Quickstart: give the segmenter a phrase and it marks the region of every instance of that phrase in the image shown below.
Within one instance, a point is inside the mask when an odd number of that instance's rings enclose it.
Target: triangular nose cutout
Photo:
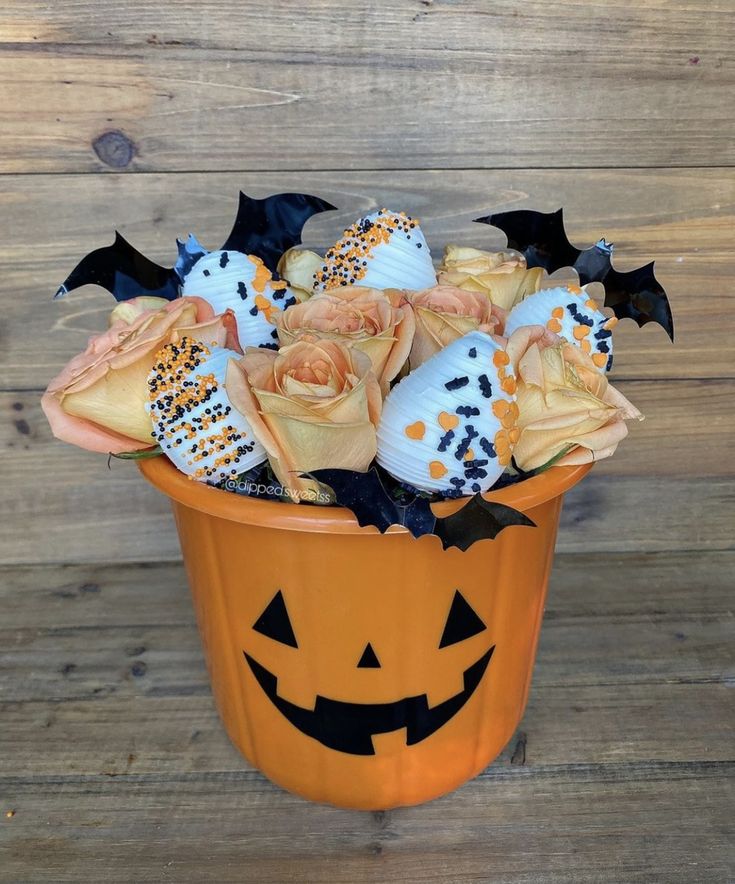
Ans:
[[[365,648],[361,657],[357,664],[357,668],[381,668],[381,665],[370,643],[368,643]]]

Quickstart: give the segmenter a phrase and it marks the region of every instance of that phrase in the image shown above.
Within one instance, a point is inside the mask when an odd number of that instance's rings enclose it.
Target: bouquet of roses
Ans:
[[[487,220],[506,230],[516,251],[491,252],[447,244],[437,271],[419,223],[405,213],[381,209],[355,221],[323,256],[299,247],[305,219],[332,206],[314,197],[281,193],[262,201],[242,196],[237,222],[223,248],[209,252],[192,236],[179,244],[179,259],[171,270],[151,263],[118,236],[113,246],[87,255],[59,290],[60,295],[88,281],[106,286],[118,300],[105,330],[50,383],[41,403],[56,437],[84,448],[120,456],[166,456],[189,478],[228,490],[279,497],[290,502],[346,501],[339,489],[361,487],[398,502],[474,496],[556,465],[580,464],[610,456],[627,433],[626,421],[643,416],[606,378],[613,361],[612,333],[619,316],[658,321],[663,308],[670,326],[667,302],[651,271],[619,274],[610,267],[611,246],[603,241],[585,252],[558,244],[561,214],[510,212]],[[612,310],[596,303],[583,285],[556,285],[547,275],[563,260],[577,269],[580,281],[610,281]],[[556,219],[551,247],[542,248],[538,219]],[[516,231],[525,214],[525,239]]]

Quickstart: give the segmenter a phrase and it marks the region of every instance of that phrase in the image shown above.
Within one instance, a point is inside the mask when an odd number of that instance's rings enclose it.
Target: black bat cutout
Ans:
[[[302,476],[304,478],[312,478],[333,490],[335,503],[351,510],[361,527],[374,526],[383,534],[391,525],[404,525],[416,538],[433,530],[435,518],[431,512],[428,498],[417,497],[408,506],[404,503],[399,505],[386,488],[376,466],[364,473],[342,469],[324,469],[316,470]]]
[[[523,514],[508,506],[484,499],[477,493],[461,509],[449,516],[436,518],[431,509],[431,499],[422,495],[414,494],[399,486],[389,491],[383,483],[391,478],[374,467],[365,473],[338,469],[325,469],[303,474],[301,478],[312,478],[330,488],[334,492],[335,503],[351,510],[361,527],[373,525],[383,534],[391,525],[403,525],[415,537],[433,533],[441,539],[443,549],[455,546],[464,552],[478,540],[493,539],[505,528],[516,525],[535,527],[535,523]]]
[[[601,239],[592,247],[581,250],[570,244],[564,228],[563,209],[547,213],[530,210],[517,210],[489,215],[474,220],[499,228],[506,234],[509,247],[523,253],[529,267],[542,267],[549,273],[564,267],[572,267],[577,273],[582,285],[595,281],[601,282],[605,289],[605,306],[610,307],[618,318],[631,318],[641,327],[651,321],[662,326],[672,341],[674,340],[673,317],[666,292],[654,275],[654,262],[628,272],[619,272],[612,267],[613,244]]]
[[[116,231],[114,244],[100,248],[89,253],[81,260],[55,293],[54,298],[64,297],[69,291],[87,284],[96,284],[108,290],[119,303],[142,295],[153,296],[174,300],[179,295],[179,280],[173,268],[165,268],[153,262],[128,243],[120,233]]]
[[[197,258],[207,253],[191,235],[187,241],[178,243],[179,257],[175,268],[165,268],[147,258],[128,243],[117,231],[113,245],[92,251],[80,261],[54,295],[58,298],[85,284],[96,284],[106,289],[119,301],[125,301],[143,295],[161,297],[172,301],[179,296],[180,283]],[[272,272],[276,271],[279,258],[288,249],[301,243],[301,235],[305,222],[315,214],[336,208],[324,200],[307,194],[291,193],[276,194],[262,199],[255,199],[240,192],[237,216],[230,234],[221,249],[242,252],[260,257]]]
[[[461,509],[449,516],[438,520],[435,533],[440,539],[444,549],[454,546],[465,552],[476,541],[486,539],[495,539],[499,533],[507,527],[516,526],[536,527],[535,523],[524,514],[506,505],[486,500],[478,492]]]
[[[284,252],[302,242],[301,236],[304,225],[313,215],[326,211],[336,210],[335,206],[316,196],[298,193],[284,193],[272,195],[263,199],[252,198],[240,191],[237,216],[232,230],[221,250],[234,250],[260,257],[271,271],[276,271],[278,261]]]

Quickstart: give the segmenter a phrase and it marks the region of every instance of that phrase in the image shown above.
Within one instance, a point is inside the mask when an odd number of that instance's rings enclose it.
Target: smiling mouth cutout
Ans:
[[[387,703],[355,703],[330,699],[317,694],[313,709],[301,707],[279,696],[277,677],[245,651],[244,657],[259,685],[271,702],[294,727],[331,749],[357,755],[374,755],[373,735],[393,732],[402,729],[406,729],[406,746],[415,745],[433,734],[458,713],[471,697],[482,679],[495,649],[494,645],[463,673],[464,688],[452,697],[430,708],[426,693]],[[486,626],[462,595],[456,589],[439,643],[439,649],[459,643],[486,630]],[[252,628],[256,631],[279,643],[298,649],[298,644],[282,593],[279,589]],[[367,644],[356,668],[382,668],[372,646]]]
[[[364,704],[332,700],[317,694],[314,710],[304,708],[277,696],[277,678],[244,651],[245,659],[259,684],[272,703],[292,725],[329,748],[339,751],[359,755],[375,755],[371,735],[392,732],[405,727],[407,733],[406,746],[414,745],[429,737],[450,720],[466,703],[475,691],[485,672],[494,650],[494,646],[464,672],[464,687],[462,691],[433,707],[429,707],[426,694],[405,698],[389,703]]]

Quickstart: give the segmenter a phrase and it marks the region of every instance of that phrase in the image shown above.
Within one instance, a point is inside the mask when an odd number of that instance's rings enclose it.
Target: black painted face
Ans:
[[[483,677],[495,648],[493,645],[463,673],[464,686],[462,691],[433,707],[429,707],[426,694],[405,698],[389,703],[355,703],[333,700],[317,695],[314,710],[301,707],[278,696],[278,679],[245,651],[245,659],[260,686],[273,704],[289,722],[306,735],[335,750],[358,755],[375,755],[371,736],[406,728],[408,746],[417,744],[431,735],[448,722],[469,700]],[[485,630],[486,626],[457,589],[454,596],[438,647],[444,648],[465,640]],[[298,645],[283,596],[279,590],[253,626],[254,630],[276,641],[298,649]],[[357,663],[357,668],[380,668],[380,660],[369,642]]]

